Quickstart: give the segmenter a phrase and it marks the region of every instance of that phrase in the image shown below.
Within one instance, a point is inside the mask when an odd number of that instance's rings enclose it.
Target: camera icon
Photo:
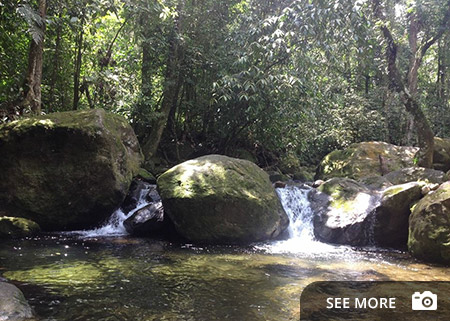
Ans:
[[[437,310],[437,295],[432,293],[431,291],[424,291],[423,293],[417,292],[415,292],[412,296],[412,310]]]

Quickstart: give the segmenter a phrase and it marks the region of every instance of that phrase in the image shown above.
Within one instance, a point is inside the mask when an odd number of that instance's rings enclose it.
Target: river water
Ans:
[[[55,234],[20,240],[3,241],[0,245],[0,275],[20,287],[41,320],[275,320],[299,320],[299,300],[302,289],[312,282],[322,280],[410,280],[425,281],[450,280],[449,268],[419,263],[406,253],[372,248],[356,248],[329,245],[315,241],[312,233],[311,216],[307,200],[308,190],[296,187],[277,190],[281,200],[292,221],[288,240],[254,244],[247,246],[196,246],[192,244],[173,244],[168,241],[129,237],[120,225],[125,215],[119,215],[100,230],[67,234]]]

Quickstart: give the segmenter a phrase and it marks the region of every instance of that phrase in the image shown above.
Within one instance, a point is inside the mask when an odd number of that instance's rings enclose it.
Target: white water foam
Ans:
[[[308,197],[311,188],[307,186],[297,187],[299,186],[287,186],[284,188],[277,188],[276,190],[284,209],[290,220],[290,224],[288,228],[289,239],[280,241],[276,241],[256,247],[270,253],[293,253],[302,254],[333,253],[346,251],[350,249],[345,246],[337,246],[320,242],[315,238],[313,228],[313,214]]]
[[[79,235],[83,237],[89,238],[98,237],[105,237],[120,236],[127,235],[128,233],[122,223],[129,217],[139,210],[151,203],[147,200],[147,196],[149,192],[155,185],[146,184],[144,188],[140,190],[139,198],[136,207],[127,214],[124,213],[120,208],[116,210],[104,224],[100,227],[95,229],[84,231],[75,231],[70,233]]]

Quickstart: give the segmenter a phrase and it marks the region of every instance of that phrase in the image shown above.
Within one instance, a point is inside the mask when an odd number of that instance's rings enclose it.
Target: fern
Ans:
[[[44,20],[39,14],[39,13],[32,8],[27,4],[22,4],[17,7],[17,12],[27,23],[29,27],[28,32],[31,36],[33,40],[37,44],[42,41],[44,36],[44,32],[43,28],[45,24]]]

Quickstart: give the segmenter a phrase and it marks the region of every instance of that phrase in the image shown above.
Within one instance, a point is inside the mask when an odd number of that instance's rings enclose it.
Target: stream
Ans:
[[[193,244],[176,244],[163,240],[129,237],[121,224],[127,216],[118,210],[104,226],[96,230],[54,234],[18,240],[3,241],[0,245],[0,275],[15,284],[21,289],[41,320],[275,320],[299,320],[300,309],[299,302],[302,289],[312,282],[323,280],[410,280],[423,281],[450,280],[448,268],[420,263],[406,253],[376,248],[357,248],[325,244],[314,240],[311,220],[312,216],[307,198],[309,190],[305,187],[288,186],[277,191],[291,222],[286,240],[252,244],[248,246],[197,246]],[[146,206],[142,196],[136,208]]]

